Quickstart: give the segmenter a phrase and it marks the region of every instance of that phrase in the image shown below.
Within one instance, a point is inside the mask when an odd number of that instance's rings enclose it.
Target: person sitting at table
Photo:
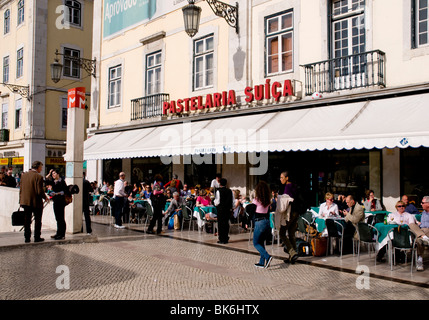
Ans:
[[[395,207],[397,211],[389,214],[387,218],[387,224],[404,225],[408,225],[416,223],[415,217],[405,211],[406,206],[404,202],[400,200],[396,203]],[[382,262],[386,261],[383,258],[387,250],[386,245],[379,249],[377,256],[377,262]],[[402,263],[405,261],[405,257],[404,253],[400,250],[399,254],[395,254],[398,263]]]
[[[202,189],[199,196],[197,197],[196,202],[196,206],[208,206],[212,204],[211,202],[211,198],[210,197],[205,189]]]
[[[423,210],[420,222],[413,223],[409,224],[410,231],[416,236],[417,252],[417,256],[416,271],[424,271],[423,262],[424,245],[429,247],[429,196],[424,196],[421,203]]]
[[[150,185],[148,184],[146,184],[145,187],[145,189],[143,193],[143,199],[150,199],[152,193],[152,189]]]
[[[167,202],[170,202],[173,198],[173,196],[170,188],[167,188],[165,191],[165,197]]]
[[[358,239],[356,228],[357,224],[365,219],[364,208],[358,203],[357,203],[352,195],[348,195],[346,199],[347,204],[350,210],[344,210],[343,213],[345,218],[344,219],[346,224],[344,228],[343,243],[343,248],[345,248],[343,251],[349,252],[352,251],[353,245],[353,238]]]
[[[180,193],[181,196],[185,199],[186,199],[191,196],[191,192],[188,188],[188,185],[185,183],[183,186],[183,188]]]
[[[380,200],[375,198],[373,190],[368,190],[366,193],[366,199],[364,202],[365,211],[367,212],[374,211],[381,211],[382,209],[381,203]]]
[[[420,214],[419,210],[411,203],[409,203],[407,195],[403,195],[401,199],[405,204],[406,205],[405,212],[407,212],[414,215],[416,214]]]
[[[339,214],[342,218],[343,216],[344,218],[343,211],[349,209],[346,202],[346,196],[342,194],[339,194],[336,201],[335,199],[334,202],[336,205],[337,203]]]
[[[174,215],[174,213],[178,214],[180,220],[182,215],[181,211],[182,209],[182,205],[185,205],[184,200],[177,191],[173,193],[173,197],[170,202],[170,204],[168,208],[164,213],[165,217],[164,225],[167,226],[170,218]]]
[[[325,196],[325,202],[320,205],[319,212],[319,218],[321,218],[325,219],[331,217],[338,217],[339,215],[338,205],[334,203],[334,196],[333,194],[328,192]]]

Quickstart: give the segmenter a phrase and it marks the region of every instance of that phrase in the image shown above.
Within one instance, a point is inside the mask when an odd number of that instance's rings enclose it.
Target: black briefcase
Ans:
[[[24,211],[19,208],[18,211],[13,212],[12,215],[12,226],[24,226]]]

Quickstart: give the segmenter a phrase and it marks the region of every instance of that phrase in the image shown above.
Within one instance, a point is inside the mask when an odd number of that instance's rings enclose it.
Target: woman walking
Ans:
[[[260,181],[257,185],[255,189],[255,198],[252,203],[256,205],[254,235],[253,240],[253,244],[260,254],[260,262],[254,265],[258,268],[268,268],[271,262],[272,258],[265,249],[264,241],[270,237],[270,231],[269,210],[271,202],[271,193],[268,185],[265,181]]]
[[[57,223],[57,230],[56,235],[50,237],[56,240],[60,240],[65,239],[66,228],[65,215],[65,205],[66,207],[65,198],[65,194],[69,193],[67,186],[64,180],[62,180],[58,173],[52,169],[45,184],[52,186],[52,193],[49,195],[52,196],[54,213]]]

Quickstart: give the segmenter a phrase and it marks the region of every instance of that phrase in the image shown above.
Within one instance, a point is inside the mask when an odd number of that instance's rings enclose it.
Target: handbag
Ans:
[[[176,230],[180,230],[180,221],[179,216],[180,215],[176,214],[174,216],[174,229]]]
[[[12,221],[12,226],[24,226],[24,222],[25,218],[24,211],[20,209],[22,208],[20,206],[19,209],[17,211],[13,212],[11,217]]]

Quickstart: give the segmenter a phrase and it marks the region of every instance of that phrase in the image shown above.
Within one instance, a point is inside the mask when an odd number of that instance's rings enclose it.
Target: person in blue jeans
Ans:
[[[260,258],[259,262],[254,267],[261,268],[268,268],[272,260],[272,256],[269,255],[265,248],[265,242],[270,236],[271,226],[270,228],[269,214],[269,210],[271,202],[271,194],[270,189],[267,183],[261,180],[257,185],[255,189],[255,198],[252,203],[256,205],[255,215],[254,219],[255,223],[254,231],[253,244],[256,249],[260,254]]]

